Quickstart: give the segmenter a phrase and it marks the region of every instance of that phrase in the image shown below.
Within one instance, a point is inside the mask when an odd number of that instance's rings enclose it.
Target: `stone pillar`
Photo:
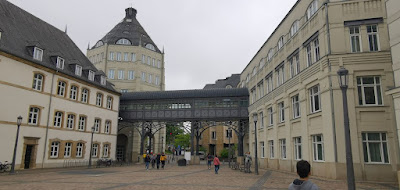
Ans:
[[[131,128],[128,133],[128,145],[126,151],[127,149],[127,154],[125,155],[127,155],[126,159],[128,159],[125,161],[129,162],[132,162],[133,160],[132,155],[133,147],[132,149],[133,145],[133,133],[132,128]]]

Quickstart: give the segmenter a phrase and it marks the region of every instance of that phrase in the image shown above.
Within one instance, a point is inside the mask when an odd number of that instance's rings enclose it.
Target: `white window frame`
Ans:
[[[357,78],[357,86],[359,98],[359,105],[364,106],[379,106],[383,105],[383,97],[381,85],[381,80],[382,80],[380,76],[360,76],[358,77]],[[365,92],[365,88],[374,88],[374,90],[375,104],[368,104],[366,103]],[[363,82],[365,78],[373,78],[374,82],[374,84],[364,84],[364,82]],[[361,97],[361,101],[360,99]]]
[[[129,70],[128,73],[128,80],[134,80],[135,79],[134,72],[133,70]]]
[[[88,78],[89,80],[94,81],[95,76],[95,72],[91,70],[89,70],[88,74]]]
[[[59,81],[58,84],[57,95],[61,96],[65,96],[66,82],[63,81]]]
[[[387,139],[387,133],[383,132],[363,132],[362,135],[362,141],[363,145],[364,161],[365,163],[374,164],[390,164],[390,157],[388,144]],[[381,161],[371,161],[371,155],[370,148],[371,144],[379,144],[379,156]],[[372,134],[379,134],[379,140],[370,140],[368,136]],[[366,157],[367,154],[367,159]]]
[[[314,86],[309,89],[310,97],[310,111],[311,113],[315,113],[321,111],[321,101],[320,88],[319,84]],[[315,105],[316,99],[318,99],[318,110],[316,105],[316,103]],[[316,90],[318,91],[315,91]]]
[[[313,46],[314,50],[314,57],[315,59],[314,58],[315,62],[316,62],[320,60],[320,54],[319,41],[318,37],[312,41]]]
[[[85,131],[86,127],[86,122],[87,118],[85,116],[81,116],[79,117],[78,130],[81,131]]]
[[[282,35],[279,39],[278,44],[278,50],[282,49],[284,45],[284,39]]]
[[[144,82],[146,81],[146,73],[142,72],[141,80]]]
[[[111,122],[112,121],[107,120],[105,123],[104,133],[106,134],[110,134]]]
[[[309,20],[318,10],[318,2],[319,1],[315,0],[311,3],[310,3],[309,7],[307,9],[306,16],[306,20]]]
[[[290,69],[290,78],[292,78],[297,75],[300,71],[300,65],[299,58],[299,54],[297,54],[293,56],[289,59]]]
[[[148,83],[150,83],[151,85],[152,81],[152,77],[153,79],[152,74],[149,74]]]
[[[65,61],[63,58],[58,56],[57,58],[56,67],[59,69],[63,70],[64,69],[64,65]]]
[[[267,78],[266,79],[267,83],[266,81],[267,85],[267,94],[271,93],[273,90],[273,76],[272,75]]]
[[[325,161],[324,156],[324,141],[323,136],[322,134],[318,134],[316,135],[312,135],[313,152],[313,161],[319,162],[323,162]],[[320,158],[318,157],[320,149],[319,151],[318,146],[319,145],[321,145],[321,149],[322,153],[321,154],[322,158]],[[318,138],[320,135],[321,141],[318,141]]]
[[[274,151],[274,141],[273,140],[269,140],[268,142],[269,150],[269,158],[271,158],[271,159],[275,158]]]
[[[265,158],[265,143],[264,142],[260,142],[261,152],[261,158]]]
[[[109,69],[108,74],[108,78],[110,79],[114,79],[115,77],[115,70],[113,69]]]
[[[78,87],[74,85],[71,85],[70,92],[70,99],[75,100],[77,99],[78,93]]]
[[[94,120],[94,132],[99,133],[100,132],[101,124],[101,120],[97,118]]]
[[[263,112],[261,112],[259,113],[260,121],[260,129],[263,129],[264,127],[264,117]]]
[[[66,142],[64,148],[64,158],[67,158],[71,157],[72,145],[72,143],[70,142]]]
[[[151,57],[149,55],[147,58],[147,64],[150,65],[151,65]]]
[[[50,154],[50,158],[58,158],[59,152],[59,146],[60,142],[54,141],[53,141],[51,145]]]
[[[111,96],[107,96],[107,101],[106,108],[108,109],[112,109],[113,99]]]
[[[351,53],[357,53],[362,52],[362,45],[361,30],[360,26],[351,26],[350,28],[349,26],[350,41]],[[357,47],[353,46],[353,39],[355,40],[358,39],[358,44],[355,44],[354,45],[358,45],[358,50],[353,48],[355,48]],[[358,29],[358,32],[356,32],[356,29]],[[356,41],[354,41],[354,43],[356,43]]]
[[[96,106],[102,107],[103,95],[101,93],[97,93],[96,96]]]
[[[292,100],[293,115],[293,119],[295,119],[300,118],[301,114],[300,107],[300,103],[299,94],[295,95],[291,98]]]
[[[62,127],[63,117],[63,113],[59,111],[56,111],[54,115],[54,127],[62,128],[60,127]]]
[[[110,52],[109,59],[110,61],[114,61],[114,52]]]
[[[156,67],[155,63],[156,64],[155,62],[155,58],[152,58],[152,66],[155,67]]]
[[[78,142],[76,146],[76,156],[77,158],[81,158],[83,155],[83,147],[84,147],[83,143],[79,142]]]
[[[379,37],[378,25],[376,24],[372,24],[374,25],[368,25],[366,26],[367,30],[369,49],[369,51],[373,52],[378,51],[380,50]],[[376,46],[375,44],[371,44],[371,40],[373,41],[372,43],[376,41]],[[372,27],[375,27],[376,31],[372,30],[375,29]],[[373,38],[375,35],[375,39]],[[369,30],[371,31],[368,31]],[[374,46],[371,46],[372,45]]]
[[[100,79],[101,85],[106,85],[106,80],[105,76],[101,75]]]
[[[135,53],[131,53],[131,61],[134,62],[136,61],[136,54]]]
[[[122,53],[121,52],[117,52],[117,61],[121,61],[122,59]]]
[[[33,59],[37,60],[42,61],[43,54],[43,50],[37,47],[34,47],[33,55]]]
[[[68,114],[67,119],[67,124],[66,128],[69,129],[74,129],[74,127],[75,115],[71,114]]]
[[[217,139],[216,132],[217,131],[212,131],[211,134],[211,138],[212,140],[216,140]]]
[[[157,75],[155,79],[155,84],[158,85],[159,85],[159,77]]]
[[[142,55],[142,63],[145,64],[146,62],[146,57],[143,53]]]
[[[83,88],[81,94],[81,102],[86,103],[88,103],[89,90],[85,88]]]
[[[281,139],[279,140],[280,144],[280,149],[281,155],[281,159],[287,159],[287,152],[286,139]]]
[[[313,58],[311,48],[312,50],[311,45],[311,43],[309,43],[306,47],[306,53],[307,63],[307,67],[311,66],[313,63]]]
[[[124,52],[124,61],[127,62],[129,61],[129,54],[126,52]]]
[[[109,156],[109,144],[104,144],[103,147],[103,156],[104,158],[108,158]]]
[[[292,24],[290,32],[290,36],[292,37],[296,34],[297,34],[299,27],[299,21],[297,20]]]
[[[131,44],[130,40],[123,38],[119,39],[116,43],[116,44],[121,45],[131,45]]]
[[[277,87],[282,86],[280,85],[284,84],[285,80],[284,65],[282,66],[276,70],[277,78]]]
[[[95,144],[92,145],[92,157],[97,157],[98,155],[98,149],[99,145],[95,143]]]
[[[40,91],[42,91],[42,89],[44,77],[43,75],[39,73],[35,73],[34,75],[32,88],[35,90]]]
[[[294,137],[294,159],[297,160],[301,160],[302,158],[302,141],[301,137]]]
[[[123,80],[124,78],[124,70],[118,70],[118,78],[119,80]]]
[[[160,68],[161,68],[161,61],[159,60],[157,60],[157,67]]]
[[[273,111],[272,107],[269,107],[267,110],[268,114],[269,118],[268,116],[269,120],[269,126],[273,126]]]
[[[78,65],[76,65],[75,68],[75,75],[80,76],[82,75],[82,66]]]
[[[37,125],[39,123],[40,109],[36,107],[31,107],[30,110],[29,115],[28,124],[33,125]]]
[[[278,102],[279,117],[279,119],[280,123],[284,123],[285,121],[285,112],[284,103],[283,101],[279,103]]]

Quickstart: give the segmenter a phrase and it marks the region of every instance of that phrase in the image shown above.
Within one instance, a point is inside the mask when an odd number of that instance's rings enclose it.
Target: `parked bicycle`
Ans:
[[[9,163],[7,162],[9,161],[6,161],[3,163],[0,162],[0,172],[9,172],[11,168],[11,164]]]
[[[97,162],[96,167],[100,167],[102,166],[107,167],[111,166],[112,162],[112,160],[110,159],[101,158],[97,160]]]

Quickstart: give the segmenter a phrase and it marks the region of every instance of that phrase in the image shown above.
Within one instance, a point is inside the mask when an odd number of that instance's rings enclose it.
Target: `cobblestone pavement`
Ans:
[[[286,189],[296,176],[294,173],[271,170],[260,170],[259,176],[252,173],[248,174],[235,170],[230,169],[227,165],[222,165],[219,174],[214,174],[214,170],[208,170],[206,165],[195,165],[183,167],[179,167],[174,164],[167,165],[164,170],[153,169],[146,171],[143,164],[137,164],[132,166],[89,169],[84,168],[62,169],[51,169],[22,171],[14,175],[0,174],[0,189],[102,189],[144,189],[148,190],[152,189],[173,190],[186,189]],[[345,181],[341,181],[318,178],[310,179],[322,189],[346,189],[346,185]],[[364,182],[362,183],[357,183],[357,189],[398,189],[398,184],[394,183],[388,183]]]

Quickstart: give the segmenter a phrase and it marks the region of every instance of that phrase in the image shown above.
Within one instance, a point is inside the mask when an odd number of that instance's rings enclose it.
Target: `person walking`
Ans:
[[[157,168],[158,170],[160,166],[160,164],[161,157],[160,153],[158,153],[156,158]]]
[[[212,155],[208,154],[207,156],[208,166],[209,171],[210,170],[212,165],[213,157]]]
[[[163,152],[160,158],[162,166],[162,169],[164,169],[166,158],[165,154]]]
[[[149,168],[150,161],[151,159],[148,153],[145,158],[145,167],[147,171]]]
[[[215,174],[218,174],[218,172],[220,165],[220,160],[219,160],[217,155],[215,155],[213,162],[214,162],[215,170]]]
[[[154,154],[152,154],[151,159],[151,163],[153,170],[155,167],[156,159],[156,155]]]

